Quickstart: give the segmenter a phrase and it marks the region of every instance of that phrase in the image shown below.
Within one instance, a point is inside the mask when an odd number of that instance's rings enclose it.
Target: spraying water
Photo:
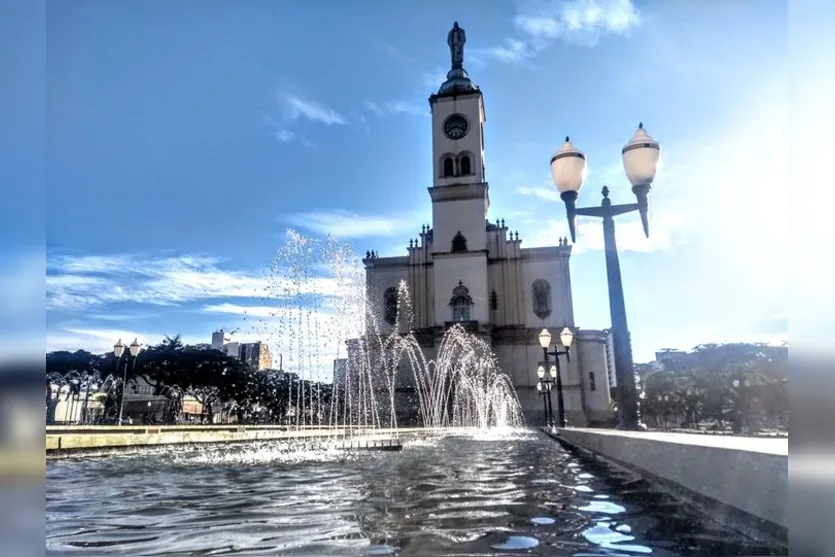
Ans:
[[[407,284],[402,280],[397,288],[397,311],[393,325],[384,321],[375,309],[380,305],[367,298],[364,267],[349,245],[329,237],[321,240],[308,238],[291,229],[270,270],[264,302],[271,310],[259,319],[257,330],[282,356],[284,371],[294,377],[286,383],[288,399],[297,401],[299,410],[285,419],[288,424],[299,426],[347,426],[353,428],[398,428],[398,416],[414,414],[413,424],[425,427],[465,427],[469,428],[516,427],[523,423],[520,407],[512,382],[499,368],[489,343],[457,325],[446,330],[440,340],[430,347],[422,347],[412,329],[412,305]]]

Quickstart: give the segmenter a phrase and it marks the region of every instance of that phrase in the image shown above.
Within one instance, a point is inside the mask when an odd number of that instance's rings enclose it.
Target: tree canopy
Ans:
[[[145,348],[134,358],[125,353],[119,359],[112,353],[97,355],[81,350],[73,352],[65,351],[50,352],[46,356],[47,407],[56,403],[58,394],[50,388],[50,384],[64,384],[76,395],[89,382],[107,393],[106,410],[112,412],[122,392],[122,377],[128,385],[139,377],[153,388],[153,395],[177,398],[188,395],[199,401],[211,422],[214,405],[221,404],[241,420],[258,412],[265,415],[261,418],[276,421],[287,416],[288,410],[297,406],[311,408],[314,401],[320,405],[325,402],[330,386],[299,380],[298,376],[270,370],[255,371],[244,362],[219,350],[185,346],[178,335],[165,338],[161,343]]]
[[[744,426],[788,427],[788,346],[747,343],[700,344],[688,353],[678,353],[661,362],[636,365],[645,418],[653,419],[665,414],[673,414],[691,424],[706,420],[731,422],[736,430]]]

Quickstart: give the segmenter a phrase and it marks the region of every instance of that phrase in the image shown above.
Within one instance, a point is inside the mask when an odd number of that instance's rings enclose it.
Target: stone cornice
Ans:
[[[565,257],[569,257],[571,253],[571,246],[545,246],[547,247],[521,248],[520,253],[521,259],[526,260],[553,260]]]
[[[384,267],[404,267],[409,265],[409,256],[396,256],[394,257],[381,257],[368,259],[364,259],[363,262],[367,268]]]
[[[433,259],[458,258],[475,257],[486,256],[489,250],[485,249],[483,250],[475,250],[463,252],[432,252]]]
[[[440,202],[464,200],[475,199],[489,199],[488,186],[487,182],[479,183],[463,183],[440,186],[433,186],[428,188],[432,202]]]
[[[479,97],[484,98],[480,89],[473,90],[475,91],[461,92],[452,92],[440,94],[434,94],[430,95],[429,100],[430,105],[440,102],[445,102],[453,101],[457,99],[464,99],[472,97]]]

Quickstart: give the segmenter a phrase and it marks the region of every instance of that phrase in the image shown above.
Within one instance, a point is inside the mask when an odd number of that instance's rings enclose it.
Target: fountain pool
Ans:
[[[779,548],[762,547],[714,523],[640,480],[574,454],[534,430],[494,430],[408,441],[400,453],[281,450],[273,443],[144,450],[140,455],[116,455],[95,459],[65,459],[46,463],[46,546],[48,555],[506,555],[787,555]]]

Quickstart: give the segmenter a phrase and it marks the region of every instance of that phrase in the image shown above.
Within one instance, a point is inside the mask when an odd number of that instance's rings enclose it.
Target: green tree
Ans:
[[[657,421],[664,415],[671,413],[691,424],[707,419],[728,422],[738,431],[744,426],[755,429],[763,425],[774,427],[787,427],[788,413],[787,381],[788,361],[788,347],[752,343],[700,344],[691,351],[659,366],[640,365],[635,367],[640,375],[644,415]]]

